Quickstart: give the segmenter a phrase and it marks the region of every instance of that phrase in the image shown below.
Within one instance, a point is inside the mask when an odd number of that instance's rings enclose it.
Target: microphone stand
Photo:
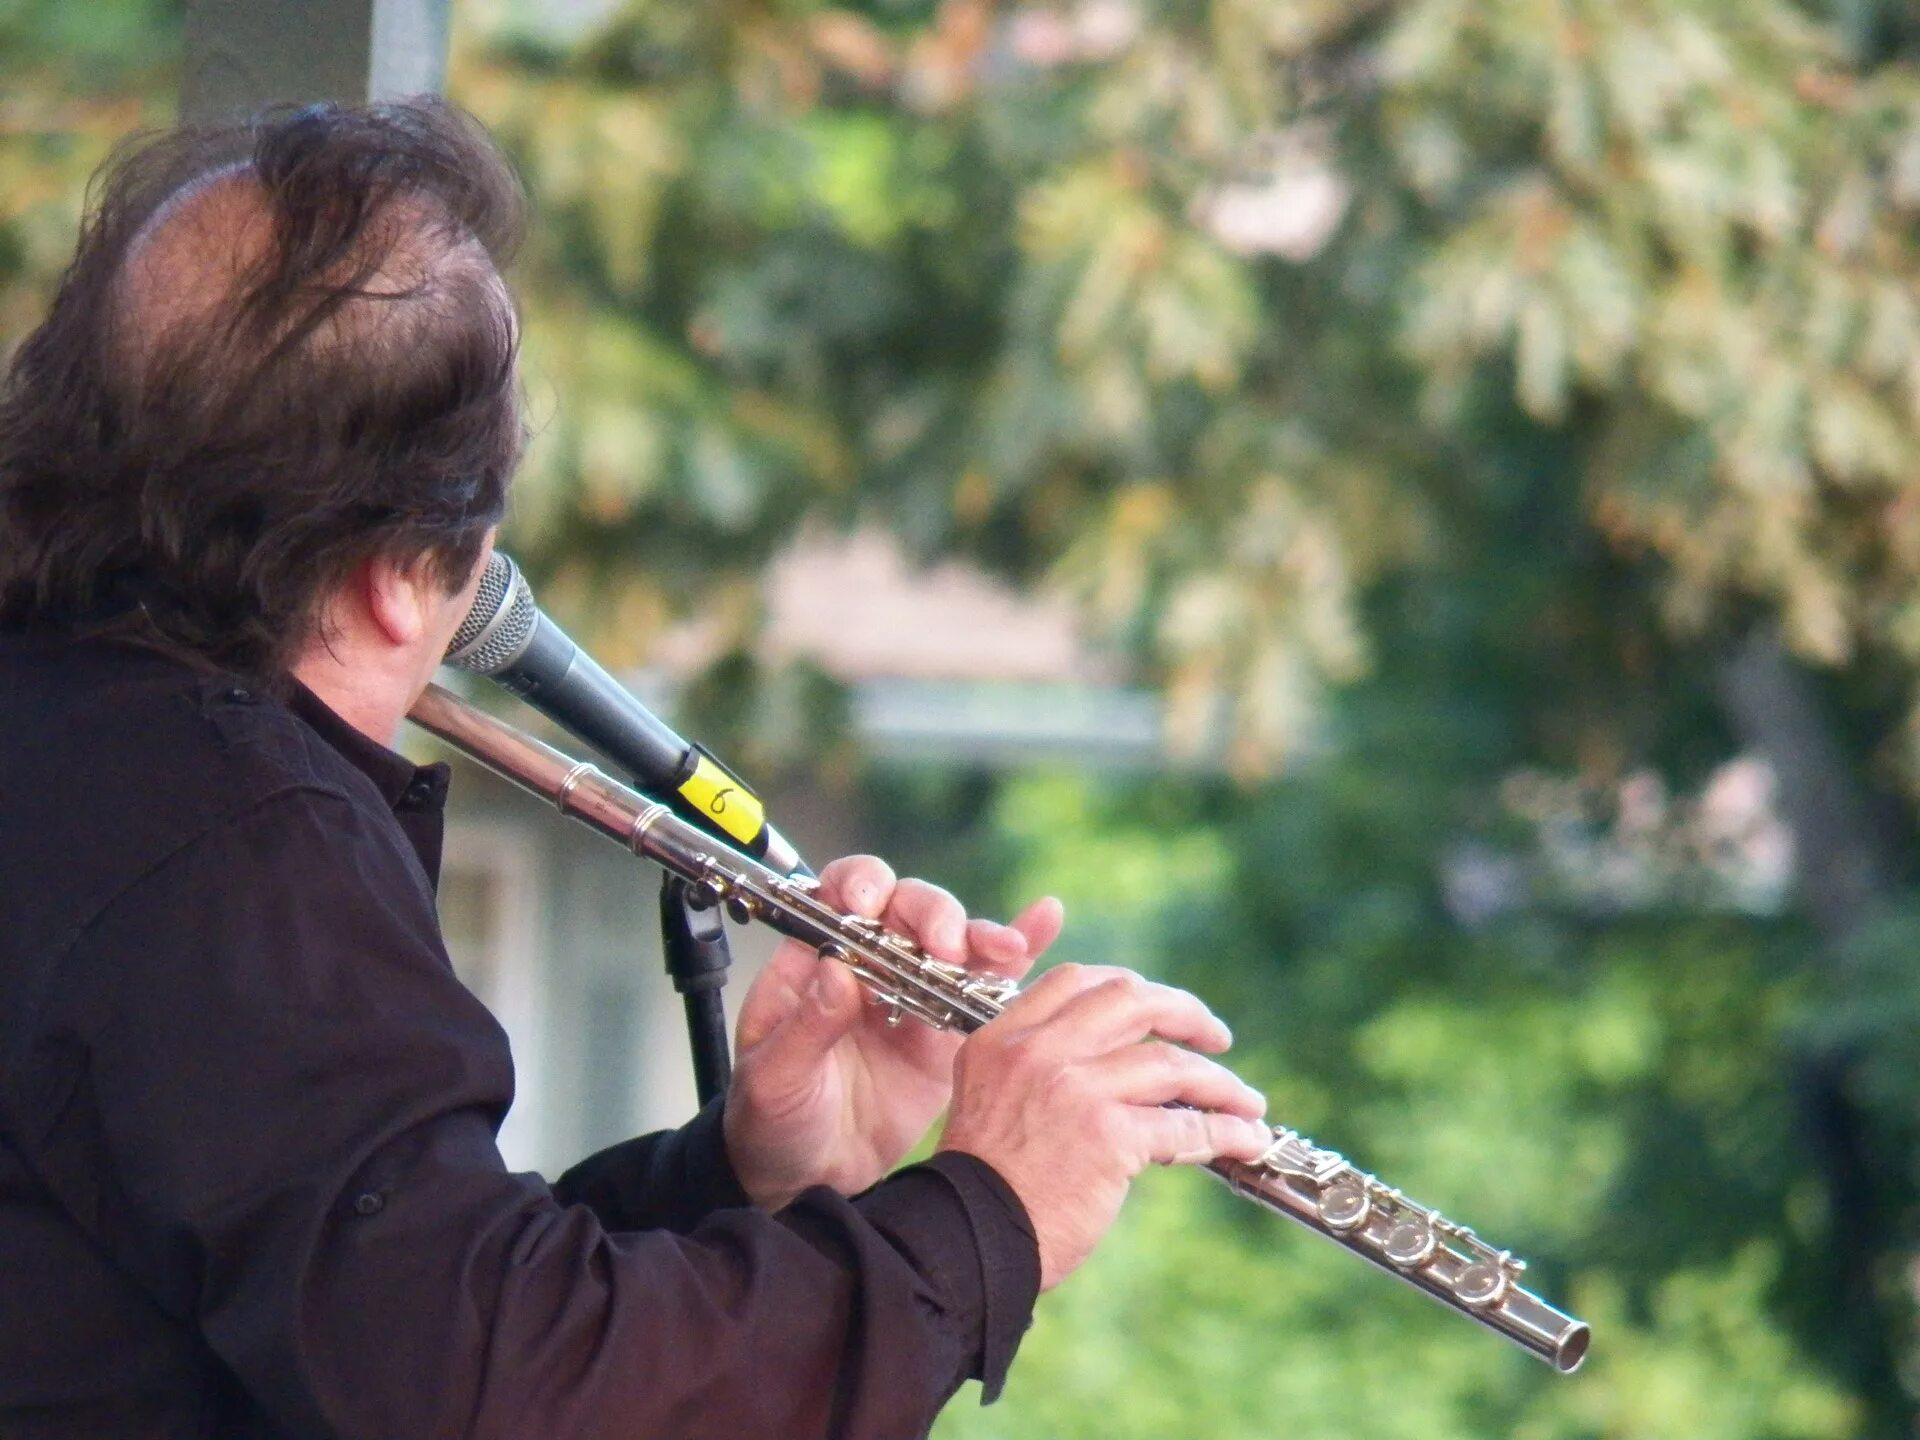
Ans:
[[[731,1060],[723,997],[732,957],[721,908],[696,906],[688,883],[668,871],[663,881],[660,897],[660,915],[667,973],[683,999],[698,1099],[701,1107],[726,1091],[730,1080]]]

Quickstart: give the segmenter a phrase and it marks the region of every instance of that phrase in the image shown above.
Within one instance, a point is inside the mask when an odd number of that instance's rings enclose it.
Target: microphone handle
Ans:
[[[685,740],[653,714],[542,612],[538,614],[527,644],[511,664],[493,673],[496,681],[616,763],[644,790],[667,798],[684,816],[783,873],[810,873],[792,845],[767,823],[760,799],[710,755]]]
[[[615,761],[644,789],[674,794],[695,770],[699,752],[644,707],[542,612],[525,647],[510,665],[493,676],[503,686]]]

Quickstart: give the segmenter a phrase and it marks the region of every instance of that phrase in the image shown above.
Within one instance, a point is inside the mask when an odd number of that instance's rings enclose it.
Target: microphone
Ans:
[[[763,803],[742,781],[705,750],[687,742],[631,695],[540,610],[522,573],[506,555],[496,550],[489,561],[473,604],[455,634],[443,660],[454,667],[490,677],[626,770],[641,788],[665,797],[688,818],[781,873],[811,875],[794,846],[766,822]]]

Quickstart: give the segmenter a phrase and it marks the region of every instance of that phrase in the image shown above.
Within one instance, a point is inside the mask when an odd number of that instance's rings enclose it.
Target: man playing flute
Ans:
[[[493,1141],[514,1083],[504,1035],[450,969],[434,909],[447,769],[415,766],[388,746],[466,612],[504,510],[523,439],[515,309],[501,274],[523,220],[513,175],[479,128],[442,102],[312,108],[145,139],[109,163],[47,319],[18,346],[0,388],[0,1320],[0,1435],[24,1437],[661,1437],[912,1437],[969,1376],[998,1393],[1037,1296],[1082,1263],[1146,1164],[1257,1157],[1269,1144],[1259,1097],[1199,1052],[1225,1049],[1227,1030],[1193,997],[1105,967],[1057,966],[966,1041],[913,1025],[890,1029],[844,967],[788,942],[747,994],[731,1091],[680,1130],[625,1142],[548,1182],[506,1171]],[[1058,934],[1060,907],[1043,900],[1006,925],[968,918],[950,895],[857,856],[823,872],[826,898],[912,936],[938,957],[1014,977]],[[895,1169],[944,1109],[948,1120],[930,1161]]]

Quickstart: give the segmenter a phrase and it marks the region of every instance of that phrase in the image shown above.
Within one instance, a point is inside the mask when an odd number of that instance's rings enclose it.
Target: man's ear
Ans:
[[[363,565],[360,579],[370,618],[377,629],[392,645],[404,647],[413,644],[424,634],[430,619],[429,589],[431,582],[429,567],[418,559],[405,566],[389,557],[376,556]]]

